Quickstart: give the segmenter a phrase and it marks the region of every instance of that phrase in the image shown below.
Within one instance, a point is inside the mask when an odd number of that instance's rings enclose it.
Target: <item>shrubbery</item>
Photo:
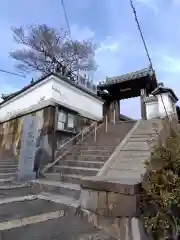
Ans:
[[[171,239],[177,235],[180,224],[180,133],[174,132],[171,127],[170,136],[166,141],[164,145],[160,143],[156,146],[154,148],[152,152],[150,161],[146,162],[147,172],[143,177],[142,190],[142,196],[141,207],[143,220],[147,231],[152,234],[155,240],[166,239],[166,238]]]

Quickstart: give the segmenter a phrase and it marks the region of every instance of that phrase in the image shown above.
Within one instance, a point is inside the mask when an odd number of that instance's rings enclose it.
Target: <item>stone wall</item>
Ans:
[[[36,123],[37,129],[35,136],[36,145],[35,154],[35,161],[41,161],[43,165],[44,165],[53,160],[53,147],[54,127],[54,123],[55,109],[53,106],[49,106],[42,109],[21,116],[17,116],[16,118],[9,119],[8,121],[0,123],[0,161],[6,160],[8,158],[13,158],[17,165],[18,164],[21,146],[23,125],[24,125],[25,119],[29,118],[33,118],[34,122]]]

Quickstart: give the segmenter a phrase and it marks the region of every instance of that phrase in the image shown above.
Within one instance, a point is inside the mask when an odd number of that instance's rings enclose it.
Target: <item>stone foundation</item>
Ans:
[[[124,240],[149,240],[152,238],[146,235],[144,227],[142,222],[140,218],[140,184],[135,184],[122,180],[123,184],[118,181],[117,183],[115,179],[108,182],[104,179],[99,177],[95,177],[90,179],[86,178],[82,180],[81,202],[81,206],[84,210],[84,214],[88,219],[88,221],[92,223],[97,227],[105,231],[114,238]],[[88,184],[90,188],[87,188]],[[134,182],[133,180],[130,182]]]

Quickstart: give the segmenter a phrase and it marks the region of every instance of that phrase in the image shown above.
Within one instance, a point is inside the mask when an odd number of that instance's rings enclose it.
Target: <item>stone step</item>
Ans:
[[[117,164],[117,162],[112,164],[112,168],[118,170],[127,170],[140,171],[144,171],[145,166],[144,161],[132,161],[126,160],[128,161],[122,161],[120,160]]]
[[[0,163],[0,168],[16,168],[17,170],[18,166],[17,165],[11,164],[5,164],[1,165]]]
[[[70,157],[67,159],[66,157],[66,160],[74,160],[83,161],[88,161],[93,162],[91,161],[103,162],[103,163],[107,161],[109,157],[109,155],[105,156],[97,155],[92,155],[88,154],[90,155],[82,155],[84,156],[80,155],[77,155],[70,158]]]
[[[2,204],[0,204],[0,223],[10,221],[21,218],[28,217],[35,215],[38,215],[44,213],[53,212],[61,209],[61,206],[58,204],[44,200],[40,199],[34,199],[36,200],[32,200],[23,202],[17,202]]]
[[[46,192],[42,192],[36,196],[38,197],[36,198],[43,200],[49,201],[53,203],[65,204],[67,206],[71,206],[76,208],[79,207],[80,201],[73,198],[74,197],[66,196],[61,194],[57,194]]]
[[[150,128],[151,129],[146,128],[146,129],[137,128],[133,133],[134,136],[134,134],[143,135],[153,135],[157,134],[156,131],[155,131]]]
[[[120,155],[120,159],[123,159],[125,161],[129,159],[134,159],[134,161],[138,160],[138,159],[140,160],[144,160],[149,159],[151,155],[150,151],[138,151],[140,150],[136,151],[132,150],[133,151],[121,151]]]
[[[109,156],[112,154],[113,148],[112,150],[104,149],[100,150],[102,149],[97,149],[95,150],[91,149],[87,149],[85,150],[83,149],[79,151],[80,154],[78,155],[98,155],[105,156]]]
[[[80,184],[81,179],[83,176],[72,174],[68,174],[52,173],[46,173],[46,178],[47,180],[58,181],[68,182],[78,184]]]
[[[81,183],[81,179],[84,177],[80,175],[70,174],[63,174],[61,178],[61,180],[67,182],[71,183],[80,184]]]
[[[140,136],[132,135],[129,140],[129,142],[146,142],[152,138],[150,136],[138,135]]]
[[[69,182],[53,181],[43,180],[39,179],[41,180],[33,180],[32,183],[40,190],[38,191],[48,192],[54,194],[58,194],[68,196],[78,200],[80,196],[80,186],[77,184],[67,183]]]
[[[6,184],[11,183],[14,179],[14,177],[9,177],[11,178],[0,179],[0,186]]]
[[[99,169],[105,164],[101,161],[102,162],[94,161],[87,161],[71,160],[63,160],[65,161],[61,161],[60,160],[59,165],[70,166],[84,167],[87,168],[87,167],[92,168],[99,168]]]
[[[151,134],[140,134],[136,133],[135,135],[134,132],[131,136],[131,140],[132,138],[136,138],[140,140],[142,139],[146,139],[147,140],[155,136],[155,137],[158,135],[154,134],[153,135]]]
[[[12,177],[16,177],[18,175],[15,173],[0,173],[0,179],[4,179]]]
[[[59,173],[49,172],[51,173],[47,173],[46,172],[45,177],[46,180],[55,181],[61,181],[61,174]]]
[[[15,168],[11,168],[13,167],[9,168],[11,167],[7,168],[2,168],[0,165],[0,173],[16,173],[18,169],[17,167]]]
[[[15,161],[0,161],[0,166],[7,165],[9,166],[16,165],[14,162]]]
[[[82,145],[81,149],[86,150],[99,150],[97,151],[106,150],[112,151],[118,146],[116,145],[105,145],[107,146],[101,145],[97,145],[99,144],[95,145],[94,144],[90,145],[89,143],[87,144]]]
[[[142,178],[143,171],[139,170],[135,171],[137,170],[134,170],[120,169],[116,170],[112,169],[108,171],[107,176],[108,177],[112,177],[110,178],[115,177],[113,178],[120,177],[122,179],[130,179],[128,180],[132,179],[135,180],[133,179],[137,179],[137,181],[140,181]],[[145,173],[145,168],[144,171]]]
[[[97,139],[99,140],[95,143],[94,141],[88,141],[89,147],[90,145],[94,145],[94,144],[100,148],[103,147],[105,147],[105,150],[107,146],[114,147],[112,146],[116,147],[122,140],[123,139],[115,139],[117,140],[108,137],[108,135],[106,138],[104,135],[102,139]]]
[[[63,174],[75,174],[83,176],[93,176],[97,175],[97,174],[99,171],[99,169],[95,168],[90,168],[76,167],[60,166],[54,166],[53,168],[53,172],[59,172]]]
[[[127,150],[125,151],[129,150],[130,151],[134,150],[138,151],[136,150],[143,151],[148,151],[150,150],[150,146],[146,143],[148,142],[131,142],[129,140],[123,148],[123,150]]]
[[[3,184],[5,185],[0,185],[0,199],[11,198],[15,197],[19,197],[29,195],[33,195],[37,193],[35,188],[33,187],[35,186],[19,186],[19,188],[16,184],[16,187],[15,184],[11,184],[6,182],[6,183]],[[2,189],[5,187],[7,189]],[[16,188],[13,188],[11,187],[15,187]]]
[[[9,222],[0,223],[1,235],[1,240],[8,240],[12,239],[25,240],[23,239],[30,240],[51,240],[75,240],[87,240],[91,239],[108,240],[114,240],[114,238],[110,238],[101,233],[100,230],[96,229],[92,224],[88,223],[87,219],[82,219],[78,216],[76,216],[76,210],[80,203],[75,201],[75,200],[65,196],[45,193],[43,193],[37,197],[40,199],[23,203],[22,204],[22,209],[18,212],[19,206],[14,209],[11,214],[12,218]],[[14,217],[13,213],[18,213],[16,212],[20,213]]]
[[[115,150],[116,146],[111,147],[105,146],[95,146],[89,145],[89,147],[83,146],[80,147],[82,148],[77,148],[73,151],[67,154],[65,154],[67,155],[63,158],[69,160],[72,156],[75,157],[73,156],[86,155],[101,155],[110,156],[114,150]]]

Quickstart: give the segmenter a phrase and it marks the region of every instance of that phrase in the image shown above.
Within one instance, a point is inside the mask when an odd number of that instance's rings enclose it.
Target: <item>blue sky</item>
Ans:
[[[86,39],[90,38],[100,45],[96,53],[96,58],[99,68],[95,75],[95,81],[103,80],[107,75],[109,77],[137,70],[148,66],[148,62],[132,13],[128,0],[64,0],[71,28],[73,38],[80,39]],[[180,29],[177,24],[180,20],[180,0],[134,0],[135,5],[153,62],[153,66],[156,72],[158,80],[164,82],[166,86],[173,88],[178,96],[180,96],[179,80],[180,76]],[[1,2],[0,13],[0,27],[1,31],[0,46],[0,68],[12,71],[16,71],[13,60],[9,58],[9,52],[16,48],[12,38],[11,27],[16,26],[32,24],[44,23],[57,28],[65,27],[65,23],[60,0],[14,0],[16,1],[8,0]],[[27,84],[32,77],[27,75],[26,79],[0,73],[1,92],[6,93],[16,90]],[[140,116],[140,108],[139,99],[130,99],[122,101],[121,106],[122,113],[136,118]]]

